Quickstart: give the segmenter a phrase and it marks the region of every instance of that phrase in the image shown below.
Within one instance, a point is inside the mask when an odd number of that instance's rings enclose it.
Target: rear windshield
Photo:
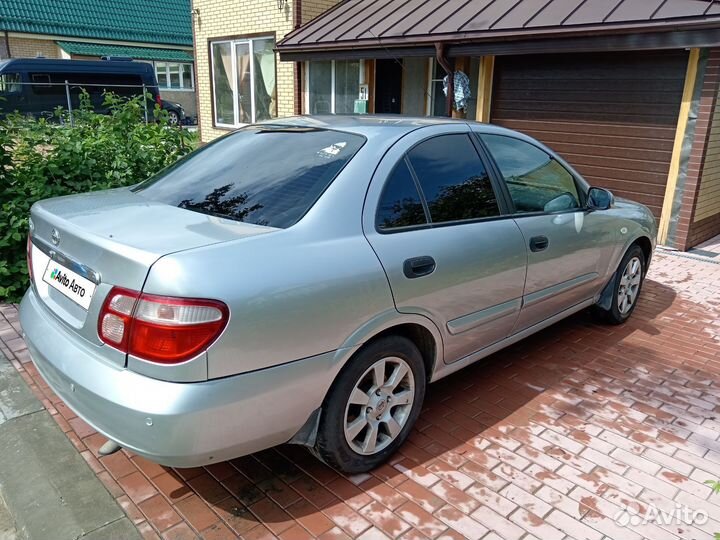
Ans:
[[[313,128],[275,125],[256,125],[243,128],[198,150],[137,187],[133,190],[150,199],[194,211],[254,224],[280,228],[286,228],[296,223],[311,207],[337,175],[365,142],[365,137],[343,132]]]

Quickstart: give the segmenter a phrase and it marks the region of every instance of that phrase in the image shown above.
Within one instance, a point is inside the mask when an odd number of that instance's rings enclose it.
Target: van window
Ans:
[[[6,94],[13,93],[17,93],[21,91],[21,79],[19,73],[2,73],[0,76],[0,93]]]
[[[32,83],[33,81],[34,84],[46,86],[44,85],[50,85],[51,80],[50,79],[50,75],[46,74],[37,74],[35,73],[31,75]]]
[[[37,95],[59,95],[66,96],[65,81],[70,85],[71,96],[76,97],[83,88],[92,96],[100,96],[105,90],[127,98],[143,94],[143,81],[140,75],[133,74],[57,72],[55,73],[30,73],[33,93]],[[146,81],[146,91],[152,91],[153,81]]]
[[[64,81],[53,81],[49,73],[31,73],[30,76],[32,93],[39,96],[51,96],[55,98],[62,96],[63,98],[65,95],[65,87],[61,84],[57,84],[57,82],[63,83]],[[51,84],[55,82],[56,84]]]

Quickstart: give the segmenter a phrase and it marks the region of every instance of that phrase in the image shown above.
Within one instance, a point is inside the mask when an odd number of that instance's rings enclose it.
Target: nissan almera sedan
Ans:
[[[33,361],[51,388],[82,418],[112,441],[157,463],[181,467],[206,465],[288,442],[307,445],[325,462],[348,473],[369,470],[387,459],[407,437],[420,411],[427,385],[589,306],[610,323],[623,323],[634,310],[655,244],[656,224],[647,208],[590,185],[554,152],[525,135],[495,126],[443,119],[339,116],[294,118],[247,126],[198,150],[156,176],[133,187],[46,200],[33,205],[27,255],[33,281],[21,304],[21,322]]]

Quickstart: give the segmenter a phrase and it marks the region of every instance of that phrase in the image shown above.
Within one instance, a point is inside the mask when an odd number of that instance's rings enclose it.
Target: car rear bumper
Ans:
[[[314,410],[320,406],[339,366],[336,351],[245,374],[197,383],[173,383],[150,378],[106,362],[99,353],[100,348],[72,334],[44,307],[31,288],[25,295],[20,308],[21,324],[33,362],[46,382],[71,409],[99,432],[137,454],[164,465],[180,467],[199,466],[244,455],[288,441],[297,433]]]

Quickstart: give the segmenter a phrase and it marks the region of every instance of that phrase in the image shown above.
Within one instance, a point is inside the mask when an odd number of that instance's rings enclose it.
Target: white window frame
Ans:
[[[270,35],[250,38],[246,38],[231,40],[210,40],[210,56],[211,76],[213,92],[213,108],[215,108],[216,100],[216,89],[214,81],[214,44],[230,43],[231,49],[232,78],[235,82],[233,92],[233,124],[220,123],[216,121],[215,113],[213,113],[213,122],[215,126],[232,128],[244,126],[248,124],[239,121],[239,111],[238,102],[239,88],[237,88],[237,64],[236,45],[241,44],[248,44],[249,48],[249,53],[251,60],[249,64],[250,68],[251,114],[251,123],[255,122],[256,115],[255,92],[255,76],[254,47],[253,42],[256,40],[263,40],[270,39],[275,40],[275,36]],[[277,58],[275,58],[275,66],[277,71]],[[277,79],[275,83],[277,88]]]
[[[311,71],[310,68],[310,61],[305,61],[305,74],[303,86],[304,94],[304,103],[303,103],[305,114],[310,114],[310,104],[309,81]],[[336,114],[336,60],[331,60],[331,91],[330,98],[331,110],[330,114]],[[365,78],[365,60],[361,59],[359,61],[359,84],[364,84]]]
[[[154,66],[156,77],[158,76],[158,64],[164,64],[165,68],[165,75],[168,86],[161,86],[158,79],[158,85],[161,90],[176,91],[194,91],[195,86],[194,83],[194,72],[192,63],[188,62],[179,62],[155,61]],[[175,88],[169,86],[170,82],[170,65],[178,65],[179,74],[180,88]],[[189,87],[185,85],[183,70],[182,68],[185,64],[191,66],[190,73]]]

